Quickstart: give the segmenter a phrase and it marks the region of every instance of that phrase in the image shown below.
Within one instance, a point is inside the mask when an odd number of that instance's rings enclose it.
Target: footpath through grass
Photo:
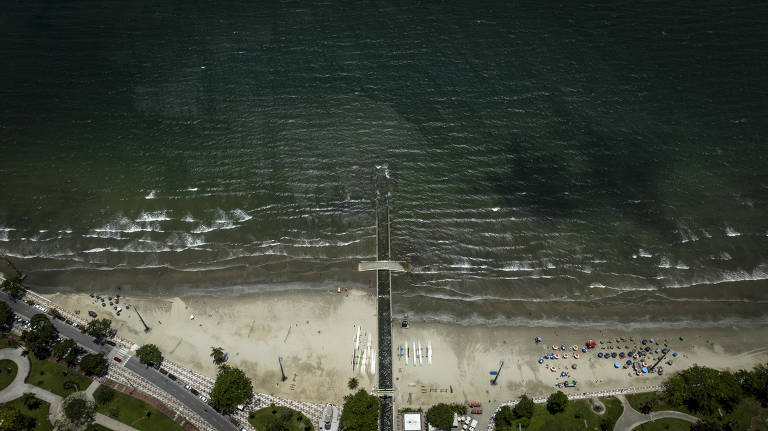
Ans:
[[[289,431],[313,431],[313,423],[301,413],[286,407],[275,406],[272,406],[250,412],[248,422],[255,427],[257,431],[262,431],[266,430],[268,424],[274,422],[283,423]]]
[[[0,390],[1,390],[9,386],[16,376],[18,372],[18,368],[14,361],[5,359],[0,360]]]
[[[29,431],[49,431],[53,429],[52,425],[48,420],[50,404],[44,401],[40,400],[40,404],[38,408],[31,410],[25,406],[21,398],[18,398],[2,405],[13,407],[20,411],[24,415],[31,417],[35,420],[35,427]]]
[[[120,422],[124,423],[142,431],[185,431],[182,427],[162,412],[144,401],[102,385],[98,390],[102,391],[107,389],[112,392],[112,399],[105,403],[97,403],[97,412],[104,414]],[[150,416],[145,416],[148,411]]]
[[[84,391],[91,383],[92,380],[76,371],[54,362],[46,359],[42,360],[35,358],[33,354],[28,355],[31,367],[29,375],[26,380],[27,383],[40,387],[63,397],[78,391]]]
[[[636,427],[631,431],[690,431],[692,424],[688,422],[678,419],[666,418],[656,420],[653,422],[647,422]]]

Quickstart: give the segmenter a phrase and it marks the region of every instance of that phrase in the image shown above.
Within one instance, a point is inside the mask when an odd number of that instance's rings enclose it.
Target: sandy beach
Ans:
[[[506,400],[517,398],[522,394],[546,395],[554,391],[562,370],[569,371],[568,379],[577,380],[577,387],[564,391],[577,393],[608,389],[659,384],[664,378],[648,374],[641,377],[629,377],[629,370],[613,367],[616,360],[597,359],[597,352],[629,351],[644,338],[657,340],[652,349],[660,350],[665,342],[678,356],[665,358],[663,365],[667,375],[695,363],[718,368],[749,368],[758,363],[768,361],[768,327],[691,329],[652,329],[625,331],[576,330],[565,328],[474,327],[413,322],[409,329],[393,326],[393,365],[398,407],[427,406],[440,401],[452,402]],[[252,378],[255,390],[299,400],[342,403],[349,377],[356,376],[363,388],[371,389],[377,385],[377,376],[352,370],[352,356],[357,325],[361,325],[363,336],[374,334],[374,348],[378,349],[374,295],[369,291],[354,290],[347,293],[324,292],[277,293],[234,297],[199,296],[180,298],[121,298],[120,306],[136,305],[152,330],[146,334],[133,309],[124,309],[120,317],[85,294],[56,294],[47,296],[66,308],[85,314],[91,310],[111,319],[121,335],[139,344],[156,343],[167,358],[210,376],[215,376],[216,368],[209,357],[211,346],[221,346],[229,355],[229,363],[242,369]],[[423,365],[413,366],[412,355],[408,366],[397,354],[397,346],[420,341],[424,352]],[[540,365],[537,360],[546,353],[551,353],[553,344],[569,346],[569,359],[549,360]],[[584,344],[587,339],[604,342],[578,359],[573,359],[570,346]],[[496,386],[490,385],[490,371],[497,369],[502,359],[505,364]],[[283,357],[288,380],[280,383],[279,356]],[[433,365],[427,365],[426,346],[430,341],[433,349]],[[536,335],[543,338],[539,345],[534,342]]]

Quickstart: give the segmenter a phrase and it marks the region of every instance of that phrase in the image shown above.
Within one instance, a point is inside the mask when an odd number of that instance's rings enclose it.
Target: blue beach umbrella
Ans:
[[[642,341],[643,346],[644,344],[645,346],[648,342],[648,340],[644,339]]]
[[[538,337],[535,338],[535,342],[538,343],[542,342],[542,341],[541,337],[536,336]]]
[[[677,357],[678,355],[677,351],[676,353],[675,351],[673,354],[673,357]]]
[[[617,353],[616,352],[612,352],[611,355],[612,358],[616,358],[617,357]]]
[[[583,349],[582,347],[582,352],[585,353],[587,352],[587,348],[585,346]]]
[[[622,365],[619,362],[615,362],[614,365],[615,368],[618,368]]]
[[[627,360],[626,363],[626,365],[632,365],[632,361],[631,360]]]
[[[654,343],[655,342],[654,338],[650,338],[649,341],[650,343]]]
[[[539,364],[543,364],[544,360],[543,358],[539,358],[538,362]]]
[[[605,359],[611,359],[611,357],[607,352],[604,356]]]
[[[565,376],[568,374],[564,371],[562,371],[561,374],[561,376]]]
[[[648,352],[651,350],[650,346],[649,346],[645,348],[645,351]]]
[[[624,352],[620,352],[619,355],[620,358],[624,358],[625,357],[625,353]]]
[[[602,352],[598,352],[598,355],[596,355],[600,358],[604,357],[603,356],[603,353]]]
[[[561,350],[566,350],[566,345],[564,344],[562,345],[561,346]]]
[[[642,370],[643,373],[647,373],[648,371],[647,367],[643,367]]]
[[[663,354],[665,354],[669,352],[669,349],[667,348],[663,348],[662,351]]]

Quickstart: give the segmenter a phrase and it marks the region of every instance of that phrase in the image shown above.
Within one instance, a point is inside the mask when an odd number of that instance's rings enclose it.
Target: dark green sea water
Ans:
[[[114,292],[118,285],[125,294],[234,294],[279,289],[334,289],[337,284],[368,289],[371,275],[356,273],[357,261],[375,256],[373,176],[386,170],[391,178],[394,256],[413,263],[414,273],[394,277],[394,314],[409,313],[413,319],[495,324],[652,325],[726,325],[765,321],[768,305],[768,3],[635,1],[571,2],[184,2],[10,1],[0,15],[0,245],[29,275],[29,285],[42,291]]]

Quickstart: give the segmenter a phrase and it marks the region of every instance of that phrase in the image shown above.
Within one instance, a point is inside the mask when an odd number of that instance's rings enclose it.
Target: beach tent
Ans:
[[[603,356],[603,353],[602,352],[598,352],[598,355],[596,355],[600,358],[604,357]]]
[[[619,362],[615,362],[614,365],[615,368],[620,368],[621,364]]]
[[[586,342],[586,346],[589,348],[592,348],[596,346],[598,344],[593,340],[589,340]]]

